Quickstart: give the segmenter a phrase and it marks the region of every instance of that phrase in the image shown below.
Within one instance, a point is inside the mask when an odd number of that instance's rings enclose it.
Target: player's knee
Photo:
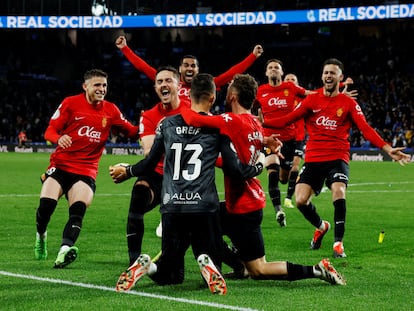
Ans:
[[[250,277],[255,280],[261,280],[266,278],[266,274],[264,270],[265,270],[264,264],[254,264],[256,265],[251,265],[247,268]]]
[[[296,193],[295,196],[295,201],[298,208],[300,209],[300,207],[306,208],[306,207],[308,204],[308,200],[305,198],[300,196],[296,196]]]
[[[142,184],[135,184],[132,190],[130,203],[130,207],[129,209],[130,213],[141,214],[143,214],[142,215],[148,211],[150,203],[152,202],[153,197],[152,192],[149,186]]]
[[[276,171],[278,172],[280,168],[280,165],[275,163],[272,163],[268,165],[267,164],[266,169],[269,171]]]

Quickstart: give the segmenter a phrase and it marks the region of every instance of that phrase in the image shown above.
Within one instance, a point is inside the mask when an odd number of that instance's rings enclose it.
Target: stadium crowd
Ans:
[[[406,39],[411,36],[414,24],[408,20],[393,24],[384,22],[359,24],[299,25],[284,25],[260,26],[260,32],[254,27],[232,27],[212,29],[132,29],[127,32],[129,46],[152,66],[167,65],[178,66],[178,60],[185,54],[195,54],[200,62],[200,72],[216,74],[243,59],[256,43],[264,47],[264,57],[255,62],[248,71],[261,83],[265,83],[263,72],[266,59],[277,58],[282,60],[286,72],[294,72],[299,78],[299,83],[308,90],[320,87],[320,69],[323,60],[328,57],[336,57],[345,63],[345,76],[353,79],[355,84],[350,87],[359,91],[358,100],[370,124],[380,132],[385,140],[396,146],[413,147],[414,115],[414,62],[410,56],[414,42]],[[119,32],[104,30],[53,30],[1,30],[0,35],[2,41],[9,43],[0,47],[0,121],[0,142],[18,142],[18,134],[25,130],[28,141],[44,142],[43,134],[50,118],[59,103],[68,94],[80,91],[82,74],[85,70],[96,67],[108,71],[110,78],[108,99],[116,103],[129,120],[137,124],[142,110],[152,107],[157,101],[152,82],[130,64],[115,46],[114,41]],[[370,147],[370,143],[363,140],[361,133],[356,130],[351,133],[352,147]],[[224,106],[223,92],[219,92],[215,112],[221,112]],[[126,143],[128,139],[112,135],[109,142]],[[239,39],[243,32],[243,40]]]

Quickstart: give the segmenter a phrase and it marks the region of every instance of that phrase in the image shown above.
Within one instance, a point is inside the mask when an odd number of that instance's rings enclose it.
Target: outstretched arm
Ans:
[[[393,148],[389,145],[387,144],[385,145],[384,145],[382,149],[394,160],[399,162],[400,165],[403,166],[406,164],[410,163],[411,156],[408,154],[401,152],[406,148],[404,147],[399,147]]]
[[[181,109],[181,114],[187,124],[197,127],[203,127],[216,128],[221,129],[223,123],[223,119],[222,115],[213,115],[215,116],[204,115],[200,114],[189,108],[185,108]]]
[[[214,78],[214,82],[215,82],[217,88],[224,86],[224,85],[232,80],[235,74],[242,73],[246,71],[256,60],[258,58],[263,54],[263,47],[260,45],[256,45],[251,53],[241,62],[235,65],[229,69],[225,72]]]
[[[152,67],[146,62],[131,50],[127,45],[127,41],[125,36],[120,36],[116,39],[115,44],[121,51],[124,55],[131,63],[135,68],[143,73],[150,79],[154,81],[156,76],[156,69]]]
[[[125,164],[120,164],[109,167],[109,173],[115,184],[116,183],[120,183],[134,176],[137,176],[145,174],[154,170],[161,159],[165,151],[162,137],[157,136],[148,155],[144,159],[133,165]]]

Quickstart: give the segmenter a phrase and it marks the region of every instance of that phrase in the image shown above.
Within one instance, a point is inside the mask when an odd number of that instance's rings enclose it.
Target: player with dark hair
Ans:
[[[267,262],[265,258],[265,252],[261,226],[263,215],[263,209],[266,204],[265,195],[259,180],[255,178],[244,180],[238,179],[224,172],[226,211],[221,214],[224,234],[228,236],[237,250],[237,254],[243,262],[250,276],[254,279],[282,279],[291,281],[310,278],[319,278],[333,284],[345,285],[345,281],[330,263],[328,259],[324,259],[314,266],[305,266],[284,261],[272,262]],[[226,98],[226,104],[230,112],[217,116],[201,116],[188,109],[183,109],[182,116],[187,123],[194,126],[208,126],[220,129],[221,133],[229,136],[240,159],[244,163],[251,163],[263,147],[263,130],[261,124],[250,112],[256,97],[257,83],[250,75],[239,74],[235,76],[228,88]]]
[[[278,118],[270,118],[265,121],[265,125],[275,127],[283,127],[302,118],[305,118],[305,126],[309,136],[306,147],[305,162],[301,170],[295,192],[296,202],[297,207],[308,221],[316,228],[311,244],[311,249],[320,249],[323,238],[330,228],[330,223],[319,216],[314,205],[311,201],[312,196],[320,193],[324,183],[331,190],[334,209],[334,236],[333,253],[334,257],[346,257],[343,245],[343,239],[345,231],[346,201],[345,195],[349,176],[350,145],[349,136],[351,127],[354,123],[364,135],[372,144],[385,151],[391,158],[404,164],[409,162],[410,156],[402,152],[403,148],[391,148],[367,122],[361,108],[355,100],[339,91],[340,83],[343,78],[344,65],[338,60],[332,57],[324,62],[321,78],[323,83],[323,90],[315,94],[309,95],[299,104],[293,112]]]
[[[284,202],[283,206],[286,208],[295,208],[292,202],[292,198],[294,194],[295,188],[296,183],[299,172],[300,165],[304,156],[305,142],[305,137],[306,135],[305,130],[304,121],[305,120],[301,119],[294,123],[295,129],[295,146],[294,155],[291,168],[288,177],[288,182],[287,193]],[[299,85],[298,79],[296,75],[292,73],[285,74],[284,81],[286,82],[290,82],[296,85]],[[296,107],[299,102],[304,99],[304,97],[296,96],[294,100],[294,107]]]
[[[190,105],[190,97],[189,93],[192,80],[199,72],[199,63],[197,58],[193,55],[184,55],[180,60],[178,69],[180,77],[180,87],[178,93],[178,97]],[[247,70],[255,61],[258,58],[263,54],[263,49],[261,45],[256,45],[251,53],[241,62],[232,67],[225,72],[214,78],[215,85],[219,89],[228,83],[236,73],[241,73]],[[155,80],[156,73],[156,69],[152,67],[128,47],[126,36],[120,36],[116,39],[115,44],[136,69],[144,73],[150,80]],[[162,227],[160,223],[156,230],[157,236],[161,237],[162,233]]]
[[[78,254],[78,248],[74,245],[80,233],[84,216],[87,208],[92,202],[95,190],[95,182],[99,162],[110,132],[111,128],[116,128],[132,139],[138,139],[138,127],[131,124],[125,119],[115,104],[104,100],[108,85],[106,73],[98,69],[88,70],[84,75],[84,81],[82,86],[85,93],[65,98],[61,103],[52,117],[44,135],[45,139],[58,145],[50,157],[50,164],[45,175],[40,195],[40,202],[36,214],[37,230],[35,248],[35,258],[42,260],[47,259],[47,226],[60,198],[65,195],[69,205],[69,218],[63,231],[61,247],[55,262],[54,268],[62,268],[74,261]]]
[[[152,149],[145,159],[132,166],[116,166],[110,168],[110,173],[115,182],[120,182],[132,176],[141,175],[152,171],[164,154],[164,167],[161,208],[163,232],[162,241],[162,254],[154,264],[148,255],[142,254],[120,277],[117,284],[117,290],[128,290],[141,278],[148,273],[153,280],[161,285],[182,283],[184,279],[184,256],[191,243],[194,256],[200,265],[200,270],[212,293],[221,294],[226,294],[226,284],[220,272],[220,261],[222,245],[222,237],[219,219],[219,201],[215,183],[215,165],[217,157],[221,154],[226,172],[238,179],[250,178],[260,173],[263,168],[263,164],[255,165],[246,165],[239,162],[228,137],[219,137],[219,130],[208,128],[199,128],[187,125],[179,114],[165,119],[160,123]],[[206,115],[215,101],[216,89],[211,74],[199,74],[193,80],[190,93],[193,111]],[[253,158],[253,164],[259,159]]]
[[[127,240],[129,259],[129,266],[132,265],[141,253],[142,242],[144,233],[144,215],[161,203],[161,189],[163,174],[163,162],[161,159],[155,169],[145,174],[139,175],[133,187],[131,195],[127,224]],[[188,106],[184,99],[178,97],[179,83],[179,75],[176,69],[170,66],[163,66],[158,69],[155,80],[155,91],[161,101],[152,108],[143,112],[140,120],[139,131],[142,146],[144,150],[144,156],[148,155],[155,139],[157,126],[161,120],[168,116],[179,114],[183,105]]]
[[[279,186],[279,181],[283,184],[287,184],[292,166],[296,147],[296,129],[294,124],[279,128],[269,125],[266,119],[282,116],[294,110],[296,97],[304,97],[312,92],[305,89],[291,82],[286,82],[282,80],[283,74],[282,62],[277,59],[269,59],[266,63],[266,69],[265,74],[268,80],[268,83],[260,85],[257,92],[257,101],[260,105],[259,112],[259,116],[266,124],[264,127],[264,135],[269,136],[276,133],[283,144],[281,151],[283,156],[282,158],[275,154],[266,150],[266,166],[268,173],[268,192],[276,214],[276,219],[280,226],[286,226],[286,215],[281,205],[281,192]]]

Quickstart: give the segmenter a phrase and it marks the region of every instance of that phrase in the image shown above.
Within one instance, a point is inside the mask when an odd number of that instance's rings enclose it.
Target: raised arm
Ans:
[[[263,49],[261,45],[256,45],[253,50],[244,60],[230,68],[225,72],[214,78],[214,82],[215,82],[217,88],[224,86],[224,85],[232,80],[235,74],[240,73],[244,73],[256,60],[258,58],[263,54]]]
[[[150,79],[155,82],[156,73],[156,69],[152,67],[146,62],[131,50],[127,45],[127,41],[125,36],[120,36],[115,40],[115,45],[120,49],[123,54],[131,63],[135,68],[143,73]]]

